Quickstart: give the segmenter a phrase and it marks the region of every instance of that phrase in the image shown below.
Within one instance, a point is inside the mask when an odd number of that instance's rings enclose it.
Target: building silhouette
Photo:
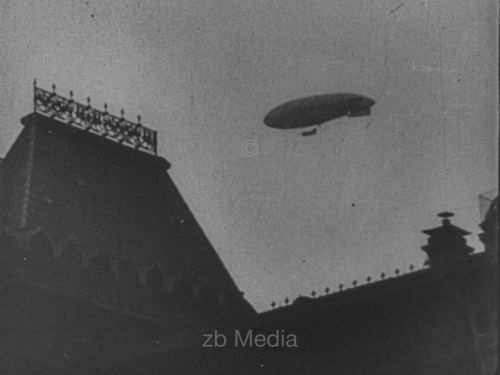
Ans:
[[[244,299],[167,173],[170,163],[156,155],[156,133],[143,126],[92,108],[89,101],[84,105],[57,95],[34,86],[34,112],[20,120],[24,127],[1,164],[2,278],[4,297],[2,320],[7,331],[1,346],[7,350],[2,373],[36,373],[52,373],[73,363],[88,363],[116,351],[165,338],[176,341],[210,327],[241,320],[256,313]]]
[[[169,163],[157,155],[156,132],[136,122],[101,111],[74,100],[34,86],[34,111],[21,120],[24,127],[0,165],[0,280],[1,292],[0,323],[5,334],[0,336],[0,371],[4,374],[427,374],[494,374],[497,369],[497,200],[492,201],[480,227],[486,251],[478,253],[466,243],[468,232],[451,224],[452,213],[441,213],[442,225],[425,231],[429,242],[421,248],[428,256],[427,266],[400,270],[299,298],[258,315],[239,291],[168,174]],[[225,344],[204,346],[207,335],[227,338]],[[294,336],[297,345],[286,346],[286,339]],[[254,341],[257,336],[275,341]],[[235,335],[245,340],[235,345]]]

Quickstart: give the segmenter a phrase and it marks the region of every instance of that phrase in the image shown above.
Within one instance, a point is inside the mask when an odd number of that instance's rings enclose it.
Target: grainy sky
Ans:
[[[454,222],[477,235],[479,219],[477,195],[497,187],[497,2],[492,0],[379,1],[349,0],[252,0],[135,0],[77,1],[53,0],[2,0],[0,11],[0,119],[0,152],[5,153],[20,130],[19,119],[32,110],[32,79],[36,77],[43,88],[55,82],[61,95],[72,89],[80,102],[90,95],[96,108],[107,102],[116,115],[122,106],[131,120],[140,112],[144,124],[160,131],[160,154],[173,163],[170,173],[240,288],[257,310],[267,309],[270,302],[344,284],[415,265],[421,265],[425,258],[420,249],[426,238],[420,231],[440,224],[435,215],[445,209],[457,213]],[[295,97],[331,92],[352,92],[368,95],[377,101],[370,117],[340,119],[324,126],[317,136],[302,138],[299,132],[266,128],[261,121],[270,108]],[[478,247],[475,234],[469,242]]]

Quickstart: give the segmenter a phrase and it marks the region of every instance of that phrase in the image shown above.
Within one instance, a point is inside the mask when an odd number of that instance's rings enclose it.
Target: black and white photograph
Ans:
[[[0,374],[11,375],[307,375],[498,375],[498,305],[499,7],[495,0],[249,0],[0,0]]]

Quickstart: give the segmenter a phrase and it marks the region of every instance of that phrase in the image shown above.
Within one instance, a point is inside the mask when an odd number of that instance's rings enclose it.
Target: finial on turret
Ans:
[[[107,113],[108,113],[108,104],[106,103],[104,103],[104,112]]]
[[[450,220],[448,219],[454,216],[454,213],[448,212],[442,212],[437,215],[437,216],[443,219],[442,222],[443,225],[448,225],[450,224]]]
[[[74,95],[73,90],[70,90],[69,92],[70,100],[73,101],[73,99]]]
[[[120,110],[121,119],[124,119],[125,112],[123,108]]]
[[[89,95],[87,98],[87,106],[90,107],[91,107],[91,99]]]
[[[141,115],[138,115],[137,118],[137,122],[140,126],[141,124]]]
[[[438,216],[443,218],[447,218],[455,216],[455,214],[450,212],[442,212],[437,215]]]

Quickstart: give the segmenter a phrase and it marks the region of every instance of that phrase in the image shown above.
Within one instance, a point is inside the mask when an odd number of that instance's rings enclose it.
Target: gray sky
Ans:
[[[421,265],[425,257],[420,249],[426,238],[420,231],[440,224],[435,214],[446,209],[456,213],[455,223],[476,234],[479,221],[477,195],[497,187],[497,1],[443,0],[430,1],[296,0],[251,1],[235,0],[140,0],[74,1],[2,0],[0,11],[0,100],[0,149],[5,154],[20,129],[19,119],[32,110],[32,79],[36,77],[43,88],[56,82],[59,93],[66,95],[71,88],[80,102],[90,95],[94,106],[101,107],[105,101],[116,115],[122,106],[132,121],[140,112],[144,124],[160,131],[160,154],[172,162],[171,175],[241,289],[258,310],[267,309],[270,302],[344,284],[414,264]],[[331,92],[362,93],[377,100],[370,117],[340,119],[323,127],[317,136],[304,138],[299,132],[270,129],[261,124],[265,113],[274,106],[296,97]],[[474,235],[469,243],[478,246]]]

